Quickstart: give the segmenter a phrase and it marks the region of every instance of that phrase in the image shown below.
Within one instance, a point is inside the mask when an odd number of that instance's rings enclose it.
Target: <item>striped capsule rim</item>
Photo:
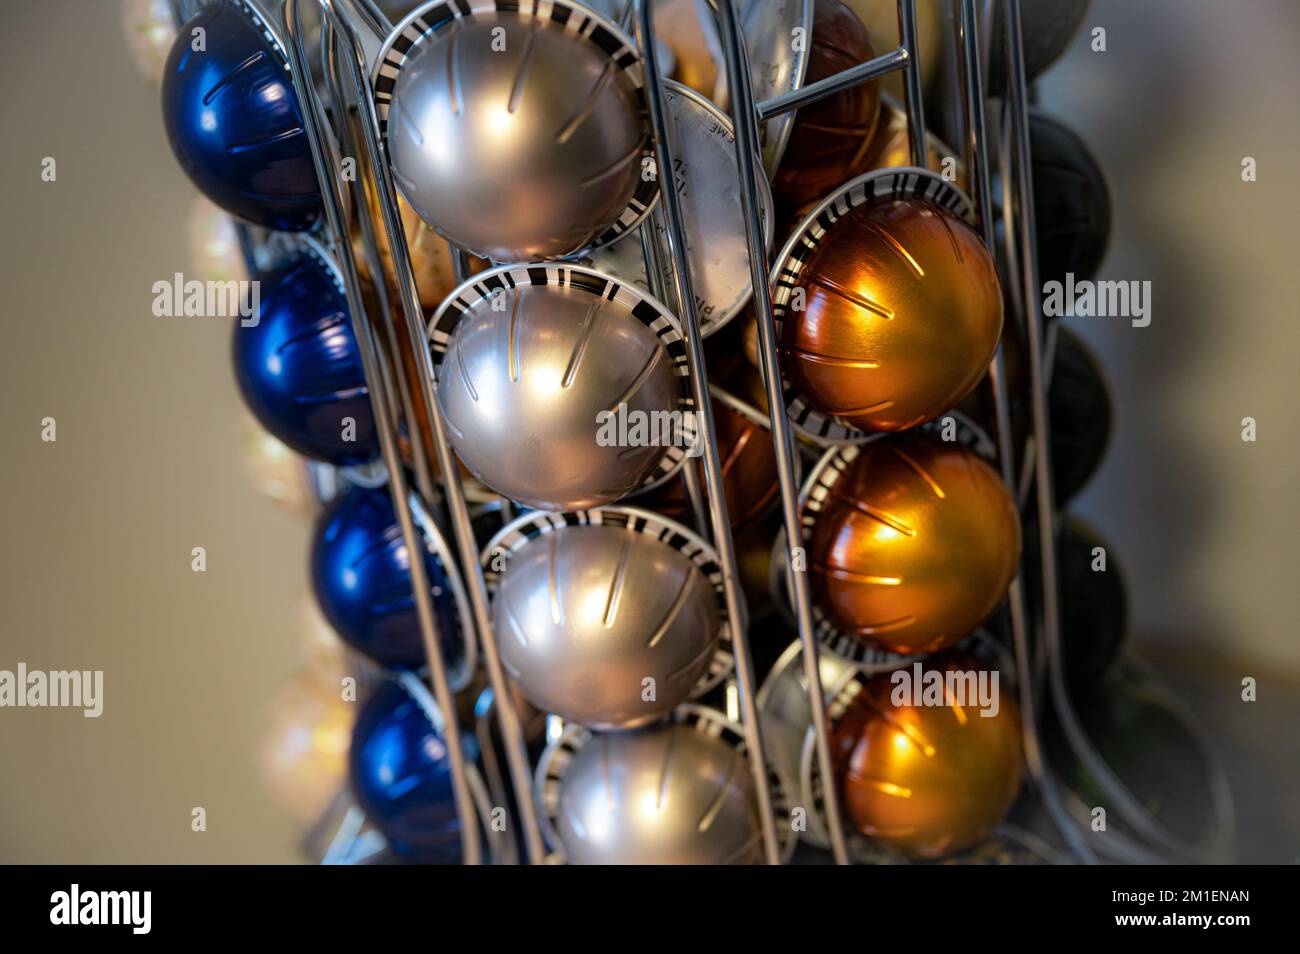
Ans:
[[[860,443],[835,445],[826,450],[810,471],[801,488],[798,501],[802,544],[806,549],[810,544],[813,527],[829,498],[832,489],[867,444],[892,436],[885,433],[873,433]],[[866,673],[889,671],[923,658],[926,654],[902,655],[869,646],[854,634],[842,632],[814,602],[812,609],[815,635],[822,647]],[[962,413],[953,411],[909,431],[940,437],[950,422],[955,428],[955,442],[970,449],[988,463],[994,461],[995,447],[987,433]],[[770,565],[769,588],[778,606],[786,607],[789,601],[782,567],[788,564],[784,530],[780,530],[774,544]]]
[[[553,863],[565,863],[566,859],[558,832],[557,822],[564,778],[577,753],[598,734],[576,723],[566,723],[559,737],[549,743],[539,758],[534,777],[533,796],[544,836],[552,852],[547,860]],[[702,733],[722,740],[736,749],[743,758],[749,758],[743,727],[727,718],[722,712],[710,707],[688,703],[679,706],[664,719],[673,724],[689,726]],[[774,769],[768,767],[768,780],[772,795],[772,809],[783,862],[789,861],[798,843],[793,828],[788,822],[795,804],[785,782]]]
[[[833,225],[855,208],[880,198],[919,198],[956,214],[970,224],[974,224],[974,208],[969,198],[956,187],[931,170],[914,167],[898,167],[872,171],[848,182],[824,200],[806,216],[778,254],[771,273],[772,300],[776,339],[780,342],[791,299],[805,264],[829,233]],[[822,414],[807,403],[782,370],[782,387],[787,416],[800,433],[821,446],[860,443],[873,438],[873,432],[865,431],[841,418]]]
[[[431,0],[404,17],[385,40],[373,65],[372,82],[381,142],[387,152],[388,116],[396,85],[406,62],[420,45],[481,14],[553,21],[580,42],[594,44],[611,60],[633,89],[642,128],[647,131],[643,160],[654,156],[649,134],[650,121],[643,80],[642,64],[634,41],[614,23],[576,0]],[[617,221],[568,258],[611,243],[636,228],[647,216],[660,196],[658,178],[639,176],[634,194]]]
[[[560,261],[548,263],[498,266],[474,276],[455,289],[444,301],[428,324],[427,333],[435,371],[440,369],[456,327],[467,315],[490,306],[494,295],[517,288],[572,288],[614,304],[653,331],[667,352],[673,370],[682,380],[677,396],[677,410],[681,412],[683,442],[666,445],[658,467],[635,492],[640,493],[661,485],[675,476],[684,464],[688,450],[696,441],[694,402],[689,385],[690,373],[685,341],[677,318],[660,302],[632,284],[592,269]]]
[[[693,135],[725,140],[730,148],[730,160],[725,163],[678,171],[680,176],[688,171],[695,173],[684,180],[693,185],[695,191],[714,188],[716,182],[738,183],[740,171],[735,161],[735,137],[733,123],[728,115],[704,95],[681,83],[665,78],[663,82],[664,98],[676,132],[677,160],[685,165],[688,158],[685,144]],[[701,337],[706,338],[725,327],[752,302],[753,290],[749,277],[748,250],[745,263],[745,289],[739,297],[712,313],[698,315]],[[776,218],[771,188],[766,178],[761,178],[756,182],[765,250],[771,251]],[[691,217],[687,213],[695,208],[693,198],[683,194],[682,200],[688,259],[693,260],[689,246],[708,247],[712,237],[707,230],[725,228],[730,223],[709,219],[701,221],[705,234],[691,236]],[[628,235],[619,241],[635,246],[635,256],[639,266],[636,277],[628,273],[629,280],[646,278],[638,236]],[[590,261],[591,266],[608,268],[611,258],[601,257]],[[701,277],[693,277],[694,291],[698,297],[704,287]],[[666,284],[671,288],[672,279],[667,258],[664,273]],[[645,281],[635,280],[639,288],[647,288]],[[604,253],[611,256],[618,243]],[[588,257],[595,249],[579,254]],[[697,301],[698,310],[707,302]]]
[[[289,247],[284,261],[275,263],[272,267],[281,267],[293,261],[293,256],[309,259],[323,269],[346,304],[347,300],[346,288],[336,256],[321,240],[313,235],[297,235]]]
[[[561,512],[531,511],[517,517],[494,535],[480,553],[486,587],[493,595],[503,574],[508,571],[511,556],[538,538],[564,528],[574,526],[612,526],[652,536],[686,556],[700,571],[714,591],[721,620],[718,646],[707,670],[690,693],[690,698],[699,698],[718,686],[734,668],[735,659],[732,644],[733,623],[727,611],[724,580],[717,552],[699,536],[678,522],[648,510],[627,506],[612,505],[588,510]]]

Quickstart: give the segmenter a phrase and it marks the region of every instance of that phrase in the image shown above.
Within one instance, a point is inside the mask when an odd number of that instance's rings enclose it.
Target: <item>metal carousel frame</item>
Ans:
[[[477,710],[488,783],[467,760],[422,560],[411,560],[417,612],[428,663],[428,687],[406,676],[409,688],[442,723],[465,863],[502,862],[518,861],[512,840],[487,824],[486,805],[506,805],[504,783],[491,752],[490,715],[499,729],[526,862],[548,861],[523,730],[500,659],[467,493],[436,397],[435,369],[380,125],[362,30],[381,42],[394,28],[373,0],[247,0],[286,52],[325,204],[325,220],[317,231],[338,261],[374,407],[383,462],[405,545],[414,554],[424,545],[421,534],[439,541],[449,573],[462,584],[469,611],[467,643],[478,646],[489,682]],[[1180,840],[1149,815],[1091,745],[1073,710],[1062,665],[1056,527],[1046,390],[1055,335],[1041,315],[1028,123],[1029,96],[1019,0],[953,0],[964,156],[981,238],[997,260],[1007,309],[1026,335],[1029,368],[1028,405],[1031,425],[1023,447],[1015,447],[1001,343],[988,369],[997,470],[1022,512],[1032,483],[1038,536],[1038,613],[1027,604],[1023,563],[1006,596],[1029,776],[1070,855],[1083,863],[1099,860],[1076,798],[1064,788],[1044,759],[1037,726],[1043,705],[1054,707],[1070,747],[1138,837],[1117,840],[1117,861],[1205,860],[1204,852]],[[788,854],[777,831],[747,621],[710,396],[767,427],[775,450],[785,544],[801,540],[799,453],[787,414],[761,412],[709,382],[681,197],[674,176],[661,176],[660,204],[638,228],[650,290],[676,314],[682,325],[703,464],[703,487],[691,466],[681,470],[698,532],[717,552],[733,643],[736,710],[756,792],[766,861],[780,865]],[[827,78],[757,102],[737,0],[710,0],[722,46],[758,335],[758,355],[769,409],[784,409],[772,290],[774,283],[759,190],[765,182],[760,124],[895,71],[902,74],[911,165],[925,168],[927,154],[915,0],[897,0],[900,46]],[[785,575],[798,636],[812,722],[807,741],[821,778],[833,778],[826,701],[808,580],[787,561]],[[629,0],[618,25],[631,30],[640,53],[657,169],[673,170],[676,142],[655,40],[654,0]],[[366,207],[366,185],[375,196],[400,298],[391,302],[385,281],[375,281],[379,315],[367,310],[349,223],[356,221],[369,274],[384,275],[379,237]],[[1004,57],[1008,84],[1002,118],[1005,149],[993,149],[985,93],[987,65],[996,54]],[[852,854],[834,784],[817,793],[827,841],[836,863],[849,864]],[[347,809],[324,854],[326,862],[356,860],[364,821],[355,806]],[[250,274],[256,274],[269,236],[241,224],[239,242]],[[325,100],[313,82],[307,32],[317,25]],[[1003,182],[1004,241],[996,235],[992,183],[995,169]],[[204,4],[195,0],[170,0],[178,25]],[[992,21],[999,14],[1007,25],[1004,51],[991,50]],[[457,283],[469,277],[469,255],[452,246]],[[340,159],[363,159],[364,175],[345,180]],[[413,486],[402,463],[401,436],[412,444]],[[1046,657],[1047,680],[1035,680],[1034,658]],[[454,546],[441,543],[442,511]]]

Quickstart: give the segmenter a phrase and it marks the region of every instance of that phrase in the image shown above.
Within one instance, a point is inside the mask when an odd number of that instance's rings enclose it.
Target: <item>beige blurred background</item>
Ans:
[[[151,315],[152,283],[191,269],[184,230],[193,194],[163,138],[156,92],[135,72],[125,47],[119,0],[6,0],[0,32],[0,186],[3,190],[3,491],[0,495],[0,668],[103,669],[105,714],[95,721],[69,710],[0,709],[0,862],[276,862],[297,860],[298,828],[265,795],[256,753],[275,687],[297,670],[309,527],[254,491],[239,458],[240,403],[229,366],[229,322],[217,319],[161,319]],[[1099,348],[1114,387],[1118,418],[1110,456],[1076,508],[1109,539],[1127,571],[1135,640],[1192,701],[1230,773],[1240,812],[1239,859],[1291,862],[1300,848],[1300,650],[1297,646],[1297,427],[1294,410],[1300,312],[1294,172],[1300,137],[1294,99],[1300,88],[1300,7],[1291,0],[1096,0],[1086,23],[1108,29],[1108,52],[1091,53],[1083,36],[1042,85],[1042,104],[1088,139],[1109,175],[1116,200],[1116,232],[1103,277],[1154,281],[1154,313],[1149,329],[1079,319],[1070,323]],[[1249,709],[1237,700],[1242,674],[1260,679],[1260,701]],[[1241,156],[1258,158],[1260,182],[1240,182]],[[1259,419],[1259,443],[1240,442],[1240,419]],[[189,569],[194,545],[208,549],[207,573]],[[41,442],[40,421],[57,418],[58,443]],[[189,830],[194,806],[207,809],[208,831]],[[56,183],[39,179],[46,155],[58,160]]]
[[[298,667],[299,599],[305,585],[309,527],[255,491],[239,458],[240,401],[229,364],[231,323],[223,319],[166,319],[152,315],[152,283],[191,270],[185,229],[194,191],[173,159],[162,128],[157,94],[133,67],[125,45],[120,0],[15,0],[0,11],[0,69],[5,93],[1,109],[5,347],[0,352],[5,466],[0,506],[1,668],[104,669],[106,707],[98,720],[74,710],[0,709],[0,862],[216,862],[296,860],[297,828],[265,795],[258,772],[257,749],[275,687]],[[57,418],[57,444],[40,441],[40,420]],[[208,571],[191,572],[191,548],[206,547]],[[57,182],[40,181],[41,160],[57,159]],[[206,808],[207,832],[191,832],[191,810]]]

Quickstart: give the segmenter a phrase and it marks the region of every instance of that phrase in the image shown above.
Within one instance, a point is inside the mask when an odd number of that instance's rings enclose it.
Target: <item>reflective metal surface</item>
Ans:
[[[748,633],[748,617],[740,582],[740,573],[732,537],[721,464],[715,433],[701,328],[695,302],[679,192],[675,178],[669,178],[663,191],[664,251],[673,261],[670,301],[682,317],[690,375],[689,386],[698,417],[703,473],[691,468],[683,474],[699,527],[709,526],[717,551],[727,615],[734,625],[734,698],[728,690],[729,708],[742,722],[748,764],[753,782],[765,862],[777,865],[780,853],[773,809],[773,799],[754,702],[755,684],[752,653]],[[658,165],[662,169],[674,169],[673,134],[660,80],[650,7],[644,0],[637,0],[637,36],[647,63],[647,98]],[[743,199],[747,239],[753,240],[761,228],[755,195],[757,150],[752,138],[737,142],[736,151],[745,169]],[[659,279],[658,266],[653,264],[659,244],[647,232],[645,246],[650,274]],[[754,260],[750,272],[761,275],[764,267]],[[766,256],[766,247],[758,241],[758,255]],[[742,82],[737,96],[744,98],[746,84]],[[710,507],[702,505],[703,492],[707,492]]]
[[[639,64],[629,40],[612,24],[577,2],[558,0],[537,9],[510,9],[487,0],[453,6],[438,2],[421,7],[395,28],[377,62],[374,90],[395,179],[415,211],[448,239],[477,255],[499,261],[528,261],[565,256],[597,241],[607,241],[636,224],[654,201],[656,182],[642,175],[642,158],[648,138]]]
[[[540,536],[513,554],[496,590],[493,607],[503,665],[533,705],[569,720],[598,728],[628,728],[655,720],[686,699],[707,671],[718,642],[721,615],[711,584],[690,559],[659,538],[615,526],[568,526]]]
[[[851,633],[872,646],[898,653],[931,652],[952,645],[971,632],[991,613],[1005,593],[1019,563],[1021,536],[1015,504],[996,472],[965,447],[931,437],[895,435],[867,444],[828,491],[811,529],[808,562],[818,606],[842,632]]]
[[[741,195],[748,239],[761,362],[771,422],[772,442],[776,453],[782,504],[782,522],[789,542],[799,535],[798,494],[794,444],[788,419],[776,410],[782,406],[783,398],[768,256],[761,232],[757,183],[761,177],[754,155],[760,144],[757,100],[736,5],[729,2],[721,5],[718,23],[726,70],[733,101],[731,113],[736,132],[741,173]],[[803,659],[811,696],[820,698],[820,674],[817,667],[818,647],[813,630],[810,591],[802,573],[790,574],[797,629],[804,651]],[[838,799],[833,790],[824,807],[832,852],[837,864],[847,864],[848,856]],[[818,763],[828,777],[832,774],[826,716],[820,707],[813,706],[814,741]],[[753,696],[747,686],[738,684],[743,707],[753,710]],[[753,727],[756,721],[747,715],[746,725]]]
[[[922,86],[928,89],[942,62],[943,50],[943,26],[948,4],[939,0],[919,0],[916,7],[918,59],[920,63]],[[864,25],[877,51],[881,53],[901,45],[897,0],[844,0]],[[891,94],[901,99],[904,94],[901,75],[892,75],[882,81],[884,88]],[[901,164],[907,164],[906,157]]]
[[[807,217],[773,270],[786,293],[777,300],[794,305],[781,313],[785,365],[792,388],[817,414],[863,430],[905,430],[946,411],[975,387],[995,353],[1002,325],[1002,299],[993,258],[964,218],[923,195],[907,194],[907,172],[868,173],[873,182],[899,180],[899,186],[853,205],[848,211],[823,217],[817,209]],[[956,192],[927,172],[924,178]],[[796,287],[806,298],[799,311]]]
[[[749,60],[753,98],[762,101],[797,89],[803,84],[808,65],[813,13],[813,0],[740,0],[740,25]],[[786,150],[794,125],[794,115],[787,114],[770,119],[762,125],[762,150],[764,165],[769,175],[775,173]],[[804,41],[801,45],[792,42],[797,30],[801,30]]]
[[[1083,139],[1065,124],[1034,109],[1029,115],[1029,132],[1032,157],[1032,179],[1035,207],[1041,223],[1036,232],[1040,277],[1044,283],[1054,281],[1065,282],[1067,273],[1073,274],[1075,280],[1093,279],[1106,256],[1112,225],[1112,215],[1110,191],[1103,171]]]
[[[638,487],[670,474],[684,456],[683,435],[658,428],[657,444],[650,444],[649,421],[685,423],[681,334],[663,308],[631,287],[592,271],[569,266],[531,267],[492,271],[475,277],[445,303],[430,326],[434,349],[443,351],[438,370],[438,397],[455,451],[468,468],[491,488],[527,506],[547,510],[580,509],[617,500]],[[639,440],[629,427],[619,432],[618,420],[644,421]]]
[[[665,95],[674,131],[675,173],[681,200],[687,248],[702,333],[706,336],[718,330],[744,309],[752,297],[748,251],[740,202],[734,138],[729,118],[700,94],[677,83],[666,82]],[[631,235],[590,255],[593,267],[649,289],[639,236]],[[773,227],[772,195],[764,181],[760,190],[765,234],[770,245]],[[671,282],[671,260],[663,261],[665,285]]]
[[[872,142],[872,133],[879,116],[879,81],[869,81],[797,110],[789,144],[773,179],[774,198],[783,210],[798,210],[824,197],[848,180],[867,171],[867,155]],[[815,0],[810,59],[803,85],[826,79],[869,60],[886,51],[872,41],[864,27],[842,0]]]
[[[810,56],[814,0],[739,0],[740,26],[746,46],[755,101],[761,101],[795,91],[803,85]],[[694,0],[696,23],[665,30],[661,24],[686,24],[685,0],[659,0],[655,4],[656,36],[666,41],[675,54],[680,69],[672,77],[703,94],[723,108],[729,108],[730,99],[725,69],[721,68],[722,48],[717,23],[717,0]],[[793,113],[768,118],[761,126],[763,165],[769,176],[775,173],[790,140],[795,120]],[[627,0],[597,0],[591,5],[606,9],[626,10]]]
[[[306,109],[304,128],[311,147],[313,165],[320,182],[340,186],[323,189],[326,228],[337,252],[367,381],[373,392],[379,441],[401,534],[411,553],[422,546],[398,445],[398,422],[389,416],[394,389],[389,368],[382,359],[371,327],[365,318],[345,206],[347,184],[339,181],[342,163],[337,144],[329,134],[324,108],[309,81],[310,69],[303,37],[301,10],[304,0],[282,0],[281,13],[293,64],[292,81]],[[469,866],[481,863],[482,854],[470,776],[461,742],[456,708],[438,640],[430,587],[423,560],[409,561],[416,607],[428,665],[430,687],[438,700],[427,708],[440,710],[446,730],[445,758],[462,861]],[[338,60],[349,64],[349,77],[363,120],[361,124],[369,168],[380,171],[384,200],[380,202],[388,240],[394,256],[413,342],[420,343],[417,294],[396,207],[397,199],[380,153],[371,94],[364,73],[364,57],[360,41],[348,19],[336,15],[333,0],[315,0],[327,30],[342,39]],[[475,628],[481,636],[491,672],[493,657],[491,639],[478,603],[471,599],[475,612]],[[459,537],[458,506],[463,510],[463,500],[454,495],[455,481],[446,481],[448,509]],[[539,841],[526,808],[520,824],[527,847]],[[446,473],[453,473],[456,464],[439,436],[439,448]],[[369,259],[378,271],[379,253],[371,246]],[[417,692],[424,689],[413,676],[405,681]],[[414,352],[428,361],[427,352],[421,348]],[[431,415],[438,436],[438,415]],[[354,142],[345,148],[359,154]]]
[[[417,281],[420,305],[428,312],[434,311],[457,284],[452,252],[446,240],[436,233],[411,207],[405,200],[399,200],[401,220]],[[395,301],[397,297],[391,254],[386,244],[381,242],[379,246],[381,254],[384,279],[392,290],[390,300]],[[373,283],[376,279],[371,274],[362,251],[362,244],[359,237],[354,243],[361,277]],[[377,209],[372,208],[370,214],[377,220]]]
[[[656,0],[653,5],[654,27],[661,75],[673,79],[708,97],[717,95],[718,69],[710,42],[713,35],[702,28],[699,13],[710,16],[703,0]],[[580,0],[632,34],[633,0]]]
[[[757,864],[763,859],[759,823],[751,779],[741,753],[722,739],[688,725],[660,723],[637,731],[597,735],[580,749],[561,782],[557,828],[569,861],[579,864]]]
[[[1044,761],[1038,729],[1038,712],[1031,658],[1029,609],[1023,577],[1018,573],[1008,589],[1008,623],[1015,657],[1020,706],[1022,711],[1022,740],[1027,774],[1040,796],[1046,813],[1074,856],[1087,864],[1096,860],[1084,833],[1068,814],[1056,780]],[[994,208],[991,186],[993,159],[985,113],[983,42],[987,32],[982,28],[975,0],[960,0],[957,19],[958,45],[962,51],[963,94],[966,129],[965,153],[978,207],[979,224],[986,247],[995,248]],[[1006,344],[1016,341],[1016,334],[1007,334],[1006,326],[1002,344],[988,367],[998,450],[997,460],[1005,487],[1016,493],[1016,445],[1012,431],[1011,386],[1014,370],[1004,358],[1014,353]],[[1014,265],[1007,265],[1010,291],[1015,294]]]
[[[890,675],[883,674],[866,679],[842,711],[836,712],[832,741],[847,814],[857,830],[912,858],[937,858],[972,846],[987,836],[1008,812],[1020,788],[1022,771],[1019,712],[1008,691],[999,693],[996,712],[945,694],[939,704],[915,704],[910,697],[895,705],[896,686]],[[981,668],[977,661],[963,656],[950,656],[922,664],[922,673],[952,674],[966,678]]]
[[[757,695],[757,702],[768,755],[788,792],[797,792],[799,787],[801,757],[812,722],[807,684],[803,674],[800,643],[796,640],[780,656],[765,679]],[[850,663],[830,653],[822,653],[819,657],[819,669],[823,686],[828,687],[839,685],[854,668]],[[825,844],[823,827],[820,839],[813,839],[815,843]],[[821,825],[810,825],[808,834]]]
[[[1030,82],[1052,65],[1064,52],[1077,32],[1090,5],[1090,0],[1031,0],[1020,5],[1019,12],[1023,48],[1024,78]],[[995,96],[1004,96],[1008,91],[1006,59],[1002,56],[994,54],[989,63],[989,93]],[[1007,13],[1002,3],[993,4],[993,14],[991,18],[991,49],[1000,52],[1007,42],[1005,26]]]
[[[841,444],[828,449],[809,470],[799,492],[800,536],[805,552],[811,543],[813,530],[822,511],[834,500],[833,487],[855,462],[865,444]],[[871,672],[891,670],[917,657],[897,653],[863,640],[859,634],[841,629],[837,621],[828,615],[819,603],[815,602],[811,608],[817,639],[823,650],[851,663],[857,670]],[[913,436],[951,437],[957,445],[972,451],[982,459],[990,462],[994,459],[991,440],[982,430],[959,412],[955,411],[918,429]],[[783,571],[786,542],[783,529],[771,547],[772,555],[767,578],[768,591],[775,606],[784,614],[789,614],[792,595],[790,574]],[[873,435],[867,444],[888,438],[886,434]]]
[[[714,421],[721,462],[721,471],[731,526],[737,528],[747,526],[770,512],[779,495],[777,468],[768,430],[731,407],[715,399],[713,403]],[[667,481],[648,496],[645,502],[654,509],[676,519],[685,521],[689,519],[689,503],[683,480]]]
[[[887,99],[882,99],[880,109],[881,113],[873,133],[866,161],[867,169],[881,169],[891,167],[906,166],[910,164],[910,146],[907,125],[907,115],[899,106]],[[950,157],[954,159],[956,171],[955,184],[960,188],[966,188],[965,171],[954,150],[932,133],[927,131],[927,167],[938,174],[943,172],[943,160]]]

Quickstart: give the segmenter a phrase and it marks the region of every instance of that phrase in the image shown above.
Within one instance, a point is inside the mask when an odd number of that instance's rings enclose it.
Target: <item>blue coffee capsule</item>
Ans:
[[[387,838],[391,849],[404,859],[426,863],[457,863],[461,857],[460,832],[444,735],[421,703],[396,681],[385,681],[363,705],[354,727],[349,758],[349,772],[354,796],[372,824]]]
[[[347,644],[389,670],[417,670],[426,664],[411,578],[409,556],[388,489],[356,488],[332,501],[318,519],[311,557],[312,583],[323,614]],[[439,557],[426,546],[424,564],[431,588],[443,658],[454,683],[463,664],[464,646],[454,594],[446,571]]]
[[[273,229],[296,231],[308,230],[323,214],[322,199],[300,107],[289,74],[286,55],[255,10],[244,0],[218,0],[207,5],[179,30],[166,64],[162,86],[163,123],[177,160],[199,190],[223,210],[248,222]]]
[[[379,455],[379,445],[361,358],[342,284],[334,266],[314,243],[306,240],[295,258],[260,277],[257,315],[234,326],[232,349],[234,368],[240,390],[249,408],[267,430],[298,453],[337,466],[365,463]]]

